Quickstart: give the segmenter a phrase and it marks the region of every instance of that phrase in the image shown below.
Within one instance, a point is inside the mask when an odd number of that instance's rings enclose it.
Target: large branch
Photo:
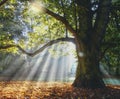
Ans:
[[[4,0],[0,2],[0,6],[1,6],[9,0]]]
[[[101,0],[99,4],[99,6],[96,19],[94,27],[94,33],[92,35],[93,38],[92,38],[94,41],[94,38],[96,43],[102,42],[101,41],[103,38],[105,34],[106,28],[108,23],[110,10],[111,2],[111,0]]]
[[[46,8],[41,6],[41,7],[44,11],[45,13],[53,17],[57,20],[63,23],[68,30],[72,33],[75,38],[76,45],[78,49],[80,48],[79,44],[77,43],[81,41],[79,40],[78,39],[76,30],[74,30],[67,20],[63,17],[53,12]]]
[[[63,42],[70,42],[75,43],[74,38],[60,38],[55,40],[50,41],[41,47],[39,49],[32,53],[28,52],[21,47],[22,46],[16,45],[12,45],[0,46],[0,49],[5,49],[13,47],[17,47],[20,51],[23,51],[21,52],[30,56],[34,56],[41,52],[48,47],[54,44],[58,43],[62,41]]]
[[[57,20],[63,23],[65,26],[73,35],[74,36],[76,37],[76,32],[69,23],[64,17],[57,14],[42,6],[41,7],[44,11],[45,13],[53,17]]]

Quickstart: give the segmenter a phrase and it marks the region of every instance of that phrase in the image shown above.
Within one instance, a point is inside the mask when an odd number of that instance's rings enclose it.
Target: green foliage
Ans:
[[[110,19],[106,33],[103,44],[102,49],[103,50],[107,49],[104,57],[102,60],[103,63],[107,65],[104,65],[109,68],[110,69],[111,69],[110,73],[111,72],[115,74],[116,73],[116,69],[119,68],[119,72],[120,74],[120,69],[119,65],[120,67],[120,61],[119,63],[120,57],[120,28],[119,30],[120,24],[119,25],[120,21],[120,16],[119,18],[120,14],[120,8],[119,10],[120,6],[120,2],[118,2],[120,1],[113,3],[113,9],[111,10]]]
[[[26,49],[30,49],[44,43],[48,42],[48,41],[62,37],[64,37],[65,33],[64,34],[65,29],[63,24],[62,24],[58,21],[52,17],[44,14],[39,11],[39,7],[38,9],[37,7],[38,11],[35,11],[37,10],[32,8],[36,6],[33,6],[31,3],[27,2],[20,2],[23,0],[11,0],[1,7],[2,9],[0,15],[0,31],[2,34],[0,39],[1,45],[5,45],[14,44],[16,39],[17,41],[16,43],[22,47],[22,48]],[[0,50],[0,51],[13,52],[17,52],[17,49],[15,48],[9,48],[9,51],[8,49],[4,50]],[[27,32],[26,36],[22,34],[23,29],[27,28],[26,27],[29,29],[28,34]],[[7,39],[5,38],[7,35]],[[9,33],[10,37],[8,35]],[[20,16],[20,20],[19,18]]]
[[[72,27],[76,28],[76,16],[79,14],[75,11],[78,10],[79,10],[83,11],[77,7],[76,6],[74,2],[74,0],[55,0],[57,1],[51,0],[43,0],[45,5],[46,7],[47,5],[47,9],[48,8],[54,12],[55,12],[62,16],[66,18],[67,21],[68,19],[68,21],[71,25]]]

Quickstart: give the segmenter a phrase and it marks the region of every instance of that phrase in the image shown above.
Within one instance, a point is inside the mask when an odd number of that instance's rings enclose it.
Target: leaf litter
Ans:
[[[28,81],[1,81],[0,84],[0,99],[120,99],[120,85],[106,85],[108,86],[104,89],[91,89],[75,88],[71,86],[71,83],[53,82],[46,82]]]

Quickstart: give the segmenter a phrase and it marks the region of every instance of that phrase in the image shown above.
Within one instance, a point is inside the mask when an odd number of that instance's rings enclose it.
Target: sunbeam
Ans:
[[[48,76],[48,81],[55,81],[55,72],[57,67],[56,63],[57,65],[57,58],[52,57],[52,65],[49,67],[51,67],[48,75],[49,77]]]
[[[8,74],[11,77],[7,77],[10,79],[8,80],[22,80],[39,81],[47,81],[51,82],[58,81],[65,82],[72,81],[71,78],[71,76],[72,78],[74,73],[75,75],[75,70],[73,73],[72,69],[72,65],[75,63],[75,59],[73,54],[60,55],[60,53],[61,52],[58,52],[62,47],[57,47],[61,45],[54,45],[53,48],[56,52],[54,53],[59,54],[55,56],[49,52],[49,49],[44,50],[43,52],[39,54],[34,57],[32,57],[25,55],[17,56],[13,57],[8,55],[5,60],[6,63],[7,63],[6,61],[10,61],[7,59],[11,59],[15,61],[14,62],[12,61],[8,63],[9,65],[9,67],[4,72],[4,74]],[[67,49],[71,49],[71,47],[75,47],[74,48],[76,47],[71,45],[72,44],[67,44],[69,45],[66,50],[64,47],[63,48],[64,51],[64,48],[66,52]],[[61,53],[68,53],[62,51]]]
[[[42,61],[41,58],[36,59],[38,60],[32,60],[30,66],[29,65],[30,70],[29,68],[29,73],[27,75],[26,80],[33,80],[34,76],[36,73],[39,67],[39,65],[41,62]]]
[[[67,71],[66,66],[67,68],[66,62],[67,62],[65,58],[67,56],[62,56],[58,58],[58,64],[56,65],[60,68],[56,68],[56,80],[61,81],[67,81]],[[59,78],[59,79],[58,80],[58,78]]]
[[[46,56],[46,61],[47,59],[46,54],[47,56],[46,52],[47,54],[47,50],[45,50],[45,51],[38,55],[34,58],[31,60],[31,64],[30,67],[31,67],[28,75],[27,76],[26,80],[34,80],[38,79],[39,75],[40,75],[40,71],[42,68],[41,69],[41,63],[43,63],[42,61],[43,61]],[[41,55],[42,54],[44,55]],[[45,64],[42,64],[43,65]]]
[[[40,2],[36,1],[35,2],[31,2],[31,9],[34,13],[45,12],[45,8],[44,10],[42,6],[45,6],[39,1]]]
[[[45,81],[46,80],[46,76],[49,70],[48,70],[51,63],[51,58],[50,54],[47,54],[47,60],[46,58],[42,61],[44,62],[40,64],[42,67],[42,69],[37,72],[40,72],[40,74],[38,78],[38,81]]]
[[[48,63],[50,63],[45,65],[47,65],[46,68],[48,71],[46,71],[44,81],[53,81],[51,82],[56,81],[62,81],[63,79],[62,74],[63,76],[64,72],[65,71],[61,72],[62,70],[61,71],[62,68],[61,67],[65,66],[63,65],[64,63],[60,60],[64,58],[60,56],[54,56],[56,57],[50,56],[50,59]],[[58,45],[54,46],[53,46],[55,51],[59,50],[59,47],[56,46]],[[43,74],[43,73],[42,72],[42,74]]]
[[[41,60],[42,62],[42,57],[45,57],[46,51],[46,50],[42,53],[43,55],[41,58],[41,54],[40,54],[33,58],[28,56],[29,57],[25,58],[25,63],[24,63],[22,67],[21,65],[21,67],[17,73],[18,74],[14,75],[13,79],[22,80],[34,80],[34,77],[36,73],[40,66]]]
[[[7,61],[9,61],[7,65],[6,63],[5,65],[7,68],[3,71],[1,75],[3,78],[0,80],[11,80],[14,76],[15,75],[18,73],[19,69],[23,66],[24,62],[21,58],[21,57],[18,56],[8,55],[10,58],[9,59],[11,58],[10,62],[8,59]],[[6,59],[5,58],[5,60],[6,60]],[[13,63],[13,61],[14,61],[14,62]]]
[[[109,74],[109,73],[104,67],[102,64],[100,64],[100,68],[102,73],[104,77],[103,78],[104,83],[107,84],[112,84],[119,85],[120,84],[120,80],[117,79]]]

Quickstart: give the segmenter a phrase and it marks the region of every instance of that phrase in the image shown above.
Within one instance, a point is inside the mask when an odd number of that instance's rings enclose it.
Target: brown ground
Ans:
[[[71,83],[63,83],[57,82],[53,83],[48,82],[48,83],[43,82],[39,82],[23,81],[12,81],[8,82],[0,82],[0,99],[120,99],[120,86],[114,86],[110,85],[105,89],[95,89],[97,90],[83,89],[73,88],[71,85]]]

